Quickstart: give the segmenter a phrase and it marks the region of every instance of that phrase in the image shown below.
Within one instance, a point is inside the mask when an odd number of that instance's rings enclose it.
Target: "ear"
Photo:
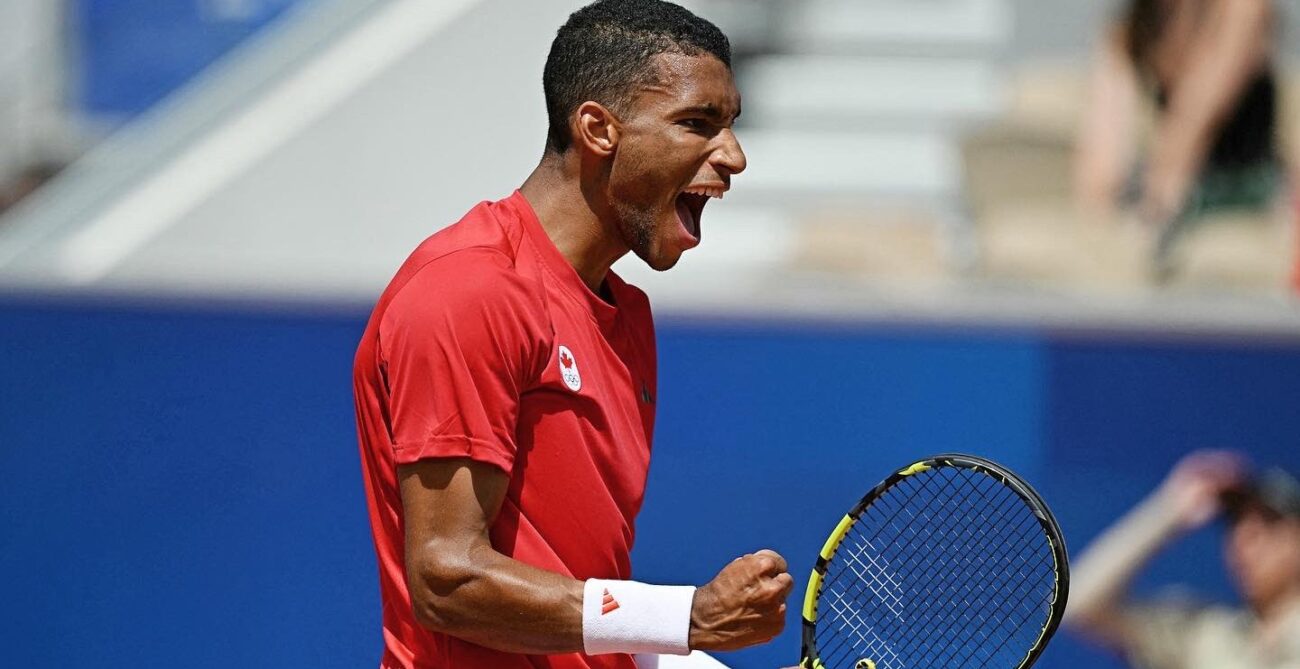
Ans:
[[[576,113],[574,132],[575,143],[580,145],[587,151],[598,156],[607,156],[615,152],[620,136],[620,128],[618,119],[607,107],[592,101],[586,101],[579,106]]]

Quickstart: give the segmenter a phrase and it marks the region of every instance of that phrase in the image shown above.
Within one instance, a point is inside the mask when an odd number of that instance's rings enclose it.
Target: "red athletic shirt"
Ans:
[[[505,200],[478,205],[461,220],[424,241],[401,267],[375,307],[354,360],[354,389],[363,472],[380,573],[385,649],[381,667],[457,669],[587,668],[632,669],[635,662],[627,655],[584,656],[579,654],[532,656],[501,653],[426,630],[415,621],[405,580],[403,511],[396,476],[396,466],[427,458],[466,457],[498,467],[510,475],[508,494],[489,534],[495,550],[514,559],[578,579],[630,579],[629,556],[649,465],[656,386],[655,343],[650,309],[645,295],[610,272],[605,283],[613,305],[589,290],[544,232],[528,201],[517,191]]]

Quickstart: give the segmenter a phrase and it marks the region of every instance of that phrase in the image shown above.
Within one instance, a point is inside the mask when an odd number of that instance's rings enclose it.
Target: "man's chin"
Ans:
[[[656,249],[656,250],[644,252],[637,252],[638,257],[648,266],[653,270],[661,272],[666,271],[674,267],[679,261],[685,251],[673,249]]]
[[[677,264],[680,259],[680,256],[669,259],[662,260],[658,262],[646,262],[653,269],[660,272],[666,271],[673,268]]]

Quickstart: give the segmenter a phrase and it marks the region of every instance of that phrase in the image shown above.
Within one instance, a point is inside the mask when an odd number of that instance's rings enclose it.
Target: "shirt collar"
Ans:
[[[561,253],[546,233],[534,209],[520,191],[516,191],[504,202],[516,212],[532,245],[536,250],[543,265],[557,281],[564,292],[577,302],[586,306],[593,318],[603,325],[611,325],[617,315],[617,308],[603,299],[589,288],[578,274],[576,270]],[[611,269],[605,280],[605,286],[612,296],[616,294],[616,288],[621,282]]]

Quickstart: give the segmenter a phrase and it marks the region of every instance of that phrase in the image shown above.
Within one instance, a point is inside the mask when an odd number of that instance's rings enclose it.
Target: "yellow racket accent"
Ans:
[[[808,586],[806,591],[803,609],[803,618],[810,622],[815,622],[816,618],[816,609],[817,595],[822,575],[820,572],[814,569],[810,577]]]
[[[846,514],[840,521],[828,538],[819,554],[825,561],[830,559],[836,548],[846,534],[848,530],[855,520],[852,516]]]
[[[929,471],[933,467],[923,462],[918,462],[899,472],[900,475],[907,476],[926,471]]]

